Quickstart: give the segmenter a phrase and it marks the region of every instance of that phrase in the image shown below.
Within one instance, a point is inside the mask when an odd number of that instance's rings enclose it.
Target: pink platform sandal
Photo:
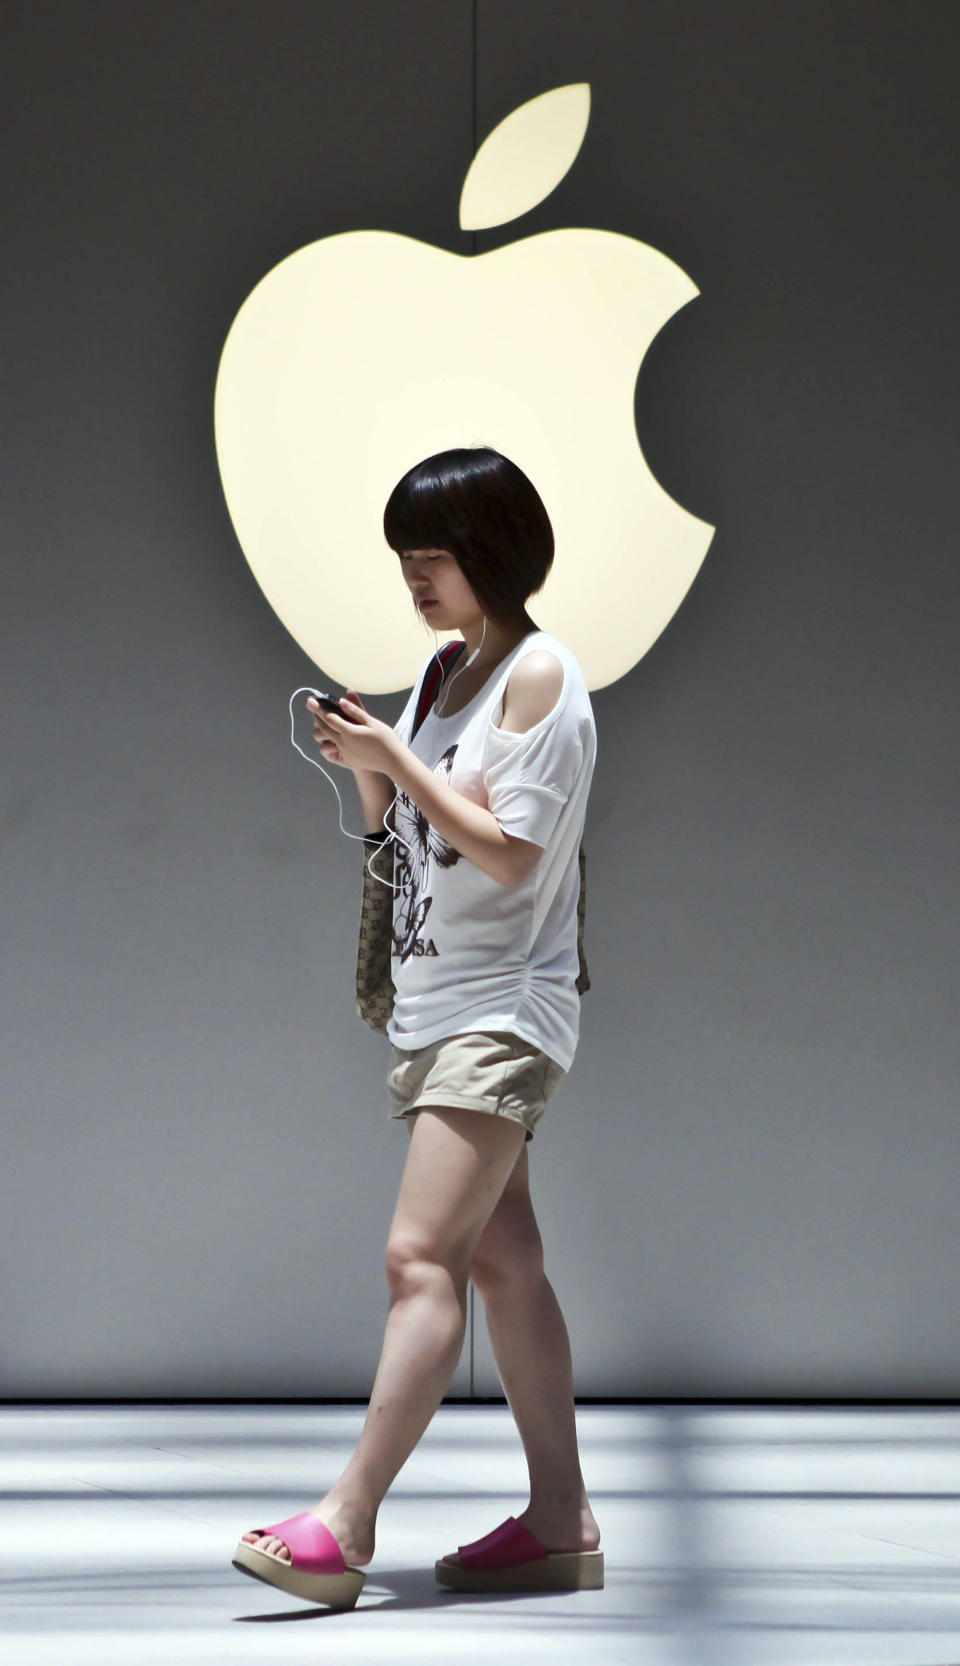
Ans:
[[[458,1555],[446,1555],[434,1565],[437,1582],[454,1590],[479,1592],[548,1591],[604,1588],[604,1557],[602,1551],[548,1552],[530,1532],[512,1516],[482,1539],[460,1547]]]
[[[251,1531],[277,1536],[288,1548],[293,1559],[289,1562],[240,1539],[231,1563],[237,1570],[309,1601],[344,1610],[353,1608],[367,1577],[360,1569],[347,1567],[336,1539],[326,1526],[311,1512],[303,1512],[281,1522]]]

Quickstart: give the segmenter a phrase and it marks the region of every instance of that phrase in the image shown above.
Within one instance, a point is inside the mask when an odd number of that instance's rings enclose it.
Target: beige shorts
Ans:
[[[411,1052],[392,1046],[392,1064],[387,1076],[387,1090],[393,1106],[390,1117],[403,1118],[429,1106],[462,1107],[516,1121],[526,1129],[526,1141],[530,1141],[548,1100],[566,1074],[564,1068],[530,1043],[508,1032],[472,1032],[445,1038]]]

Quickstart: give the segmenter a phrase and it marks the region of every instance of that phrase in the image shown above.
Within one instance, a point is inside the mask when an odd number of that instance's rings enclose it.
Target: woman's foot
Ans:
[[[329,1530],[337,1541],[347,1567],[363,1567],[372,1560],[375,1549],[375,1533],[359,1515],[327,1498],[312,1508],[311,1513],[317,1516]],[[288,1562],[293,1561],[289,1549],[276,1535],[249,1532],[242,1535],[243,1541]]]
[[[536,1507],[531,1503],[523,1513],[516,1518],[539,1542],[549,1552],[593,1551],[600,1547],[600,1529],[585,1496],[579,1507],[553,1506],[538,1503]]]

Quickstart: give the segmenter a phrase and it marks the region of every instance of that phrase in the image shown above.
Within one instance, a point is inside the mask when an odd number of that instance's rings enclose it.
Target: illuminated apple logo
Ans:
[[[288,256],[259,282],[234,318],[221,355],[214,402],[216,448],[226,502],[244,555],[274,611],[328,680],[374,694],[409,688],[433,641],[413,613],[398,564],[382,540],[382,509],[397,479],[423,457],[454,446],[487,443],[511,457],[531,478],[547,505],[556,537],[555,562],[547,583],[529,607],[538,625],[570,645],[592,690],[608,685],[631,669],[666,627],[693,581],[715,530],[671,500],[652,476],[639,449],[634,418],[635,384],[644,353],[664,323],[699,291],[675,263],[641,241],[599,229],[565,228],[519,240],[482,255],[463,257],[401,235],[365,229],[323,238]],[[589,117],[589,85],[578,84],[549,91],[512,112],[478,149],[461,191],[460,226],[468,231],[507,223],[543,200],[566,173],[582,144]]]

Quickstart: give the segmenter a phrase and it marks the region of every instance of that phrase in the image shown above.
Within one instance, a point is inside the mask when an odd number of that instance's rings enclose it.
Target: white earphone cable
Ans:
[[[289,700],[290,740],[295,749],[307,762],[321,771],[334,788],[338,800],[340,821],[340,830],[346,837],[363,842],[373,835],[354,835],[343,826],[343,804],[336,782],[316,759],[308,755],[299,745],[295,737],[294,701],[299,694],[317,697],[318,690],[307,687],[295,689]],[[408,842],[386,825],[386,819],[399,798],[399,790],[382,818],[387,837],[372,852],[366,864],[367,870],[373,878],[396,892],[401,888],[375,872],[370,865],[391,840],[410,848]],[[479,655],[485,639],[486,619],[484,618],[481,644],[456,671],[450,681],[450,685]],[[440,667],[442,679],[444,678],[444,669],[439,657],[439,641],[434,630],[437,646],[433,655]],[[436,699],[447,685],[442,681]]]

